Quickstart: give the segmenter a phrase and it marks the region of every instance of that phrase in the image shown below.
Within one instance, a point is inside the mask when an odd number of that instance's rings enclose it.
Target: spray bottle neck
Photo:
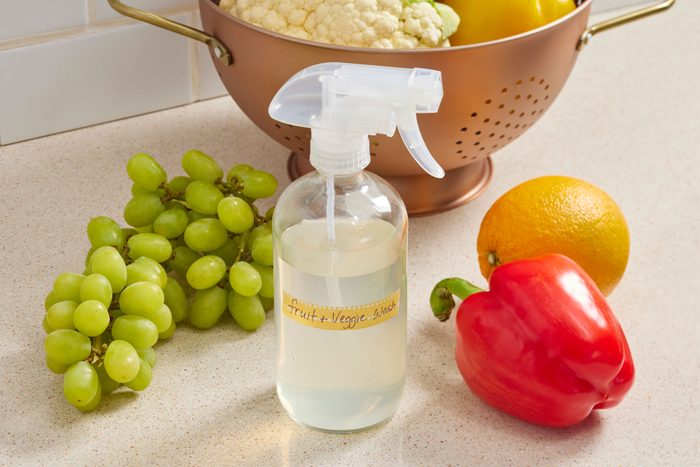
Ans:
[[[312,128],[311,132],[310,155],[310,162],[313,167],[320,172],[333,175],[346,175],[362,171],[370,163],[369,140],[367,135],[320,128]]]

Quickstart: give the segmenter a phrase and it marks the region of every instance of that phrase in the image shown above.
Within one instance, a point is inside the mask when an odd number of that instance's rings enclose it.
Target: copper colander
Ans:
[[[267,113],[268,105],[276,92],[293,74],[313,64],[324,62],[349,62],[404,67],[420,67],[441,70],[443,77],[444,97],[438,114],[419,115],[419,123],[428,147],[447,173],[445,179],[437,180],[425,174],[410,159],[399,137],[390,138],[381,136],[371,138],[372,171],[386,178],[401,194],[411,214],[424,214],[449,209],[467,202],[480,194],[489,182],[492,172],[490,155],[514,140],[535,123],[554,101],[566,81],[580,50],[594,34],[617,25],[669,8],[676,0],[666,0],[592,26],[587,26],[592,0],[586,0],[570,14],[541,28],[511,37],[486,43],[440,49],[390,50],[338,46],[291,38],[252,25],[217,8],[218,0],[198,0],[204,32],[125,5],[118,0],[108,0],[112,7],[121,13],[206,43],[209,47],[218,73],[227,90],[246,115],[265,132],[292,152],[288,162],[289,173],[294,178],[311,170],[308,160],[310,130],[277,123]]]

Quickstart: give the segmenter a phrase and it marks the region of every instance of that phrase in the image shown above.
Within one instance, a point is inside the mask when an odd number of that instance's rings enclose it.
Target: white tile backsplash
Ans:
[[[52,31],[86,25],[87,20],[87,0],[0,0],[0,41]]]
[[[43,135],[183,104],[191,101],[191,77],[187,39],[148,25],[139,24],[0,52],[0,143],[5,144]],[[188,14],[174,17],[176,21],[186,22],[190,18]]]
[[[122,0],[123,3],[127,5],[153,12],[170,10],[178,8],[197,8],[197,0]],[[90,0],[94,2],[94,17],[96,21],[121,18],[122,16],[113,9],[111,7],[106,0]]]

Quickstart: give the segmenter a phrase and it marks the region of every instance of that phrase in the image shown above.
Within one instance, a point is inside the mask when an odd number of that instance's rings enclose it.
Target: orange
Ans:
[[[491,207],[482,221],[477,241],[478,260],[482,274],[488,279],[495,266],[512,261],[554,253],[562,254],[576,261],[591,277],[605,295],[610,294],[623,276],[629,258],[629,231],[624,217],[619,207],[609,195],[602,190],[584,181],[564,176],[546,176],[527,181],[513,188],[500,197]]]

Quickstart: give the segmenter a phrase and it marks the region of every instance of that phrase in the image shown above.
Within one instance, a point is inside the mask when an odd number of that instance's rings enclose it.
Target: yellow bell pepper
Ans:
[[[451,45],[461,45],[485,42],[515,35],[540,27],[567,14],[576,8],[575,0],[448,0],[444,2],[453,8],[461,18],[460,26],[455,34],[450,37]]]

